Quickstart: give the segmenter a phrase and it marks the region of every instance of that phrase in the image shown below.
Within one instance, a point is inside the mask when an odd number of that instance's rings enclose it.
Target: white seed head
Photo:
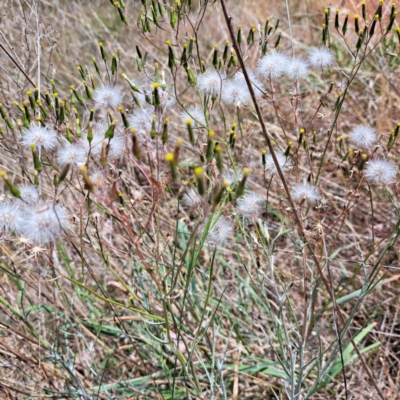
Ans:
[[[216,96],[220,94],[222,86],[222,79],[224,79],[224,75],[220,74],[216,71],[208,71],[204,74],[198,77],[198,87],[204,94],[209,95]]]
[[[279,172],[278,171],[275,164],[271,154],[270,153],[266,155],[266,162],[265,169],[272,174],[276,174]],[[287,159],[284,154],[280,152],[276,152],[276,157],[278,161],[278,163],[282,171],[284,171],[289,165],[289,163]]]
[[[61,235],[63,230],[67,227],[67,212],[58,204],[55,205],[51,202],[47,202],[37,206],[37,207],[27,210],[23,228],[23,235],[37,244],[43,244],[56,241],[54,240]]]
[[[334,60],[332,55],[329,51],[329,50],[323,47],[319,47],[321,48],[315,48],[310,51],[309,55],[308,60],[310,64],[311,65],[315,67],[322,68],[327,67],[333,64]]]
[[[76,166],[81,166],[85,164],[87,155],[87,147],[86,149],[79,143],[68,144],[65,145],[65,146],[58,150],[58,155],[57,159],[58,163],[63,168],[67,163],[71,163],[71,165]]]
[[[189,189],[183,196],[182,200],[184,203],[186,205],[190,207],[194,207],[201,203],[202,199],[201,198],[194,189]]]
[[[238,107],[246,105],[251,99],[250,93],[247,85],[245,81],[230,80],[225,82],[222,90],[221,97],[222,101],[226,104],[231,105]]]
[[[9,203],[2,203],[0,206],[0,231],[8,234],[9,232],[20,233],[23,227],[24,223],[24,216],[23,212],[20,208],[13,204]]]
[[[319,191],[318,190],[315,186],[311,185],[308,183],[303,183],[295,186],[293,190],[292,195],[293,199],[297,201],[300,201],[304,199],[308,200],[311,204],[315,203],[320,197]]]
[[[256,96],[261,98],[264,94],[265,90],[265,86],[256,76],[252,71],[248,71],[248,74],[254,91]],[[235,81],[240,82],[246,82],[243,73],[239,71],[235,74],[234,79]]]
[[[237,202],[237,206],[240,212],[244,214],[249,214],[253,216],[257,216],[263,213],[265,204],[265,198],[257,193],[252,191],[245,193],[245,195],[239,198]]]
[[[137,133],[142,133],[149,134],[151,129],[152,121],[152,115],[154,114],[145,111],[141,109],[137,109],[132,115],[128,116],[128,121],[130,125],[130,127],[136,129]]]
[[[41,150],[50,151],[54,149],[56,145],[56,133],[50,129],[46,127],[38,126],[31,124],[30,128],[25,128],[22,133],[22,137],[21,144],[26,148],[30,148],[30,144],[34,144],[39,153]]]
[[[116,108],[121,105],[122,101],[122,95],[120,91],[114,86],[107,85],[99,88],[94,91],[93,99],[98,107],[104,106],[109,107]]]
[[[285,72],[288,77],[295,79],[299,79],[303,78],[307,76],[309,72],[308,69],[308,62],[299,58],[292,58],[288,64]]]
[[[203,109],[197,106],[192,105],[187,108],[187,111],[182,111],[180,117],[181,115],[181,120],[185,127],[187,123],[187,119],[191,121],[191,126],[194,128],[206,127],[207,126],[205,117]]]
[[[234,227],[233,223],[229,219],[224,217],[220,217],[213,227],[210,230],[208,234],[208,240],[216,245],[220,245],[224,243],[229,240],[233,233]]]
[[[277,51],[272,51],[259,60],[257,69],[260,76],[266,79],[274,79],[278,78],[284,74],[287,68],[288,61],[288,57],[282,53]]]
[[[397,174],[397,168],[395,164],[391,162],[384,159],[375,159],[377,160],[372,160],[368,162],[364,171],[365,176],[368,182],[372,184],[388,184],[394,182]]]
[[[353,145],[360,148],[369,149],[373,146],[377,139],[377,135],[375,129],[369,126],[363,125],[357,125],[350,133],[350,140]]]
[[[39,200],[39,194],[37,189],[36,186],[30,184],[26,184],[18,188],[19,189],[21,194],[21,198],[24,202],[29,204],[32,205],[36,204]]]

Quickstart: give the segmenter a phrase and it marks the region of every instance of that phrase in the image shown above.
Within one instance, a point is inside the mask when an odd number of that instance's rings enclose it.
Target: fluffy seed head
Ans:
[[[0,206],[0,231],[5,232],[7,235],[10,231],[17,233],[21,232],[24,222],[24,217],[23,213],[20,208],[13,204],[9,203],[2,203]]]
[[[18,188],[19,189],[21,194],[21,198],[24,202],[29,204],[31,205],[36,204],[39,200],[39,194],[37,189],[36,186],[30,184],[26,184]]]
[[[228,80],[230,81],[225,82],[223,88],[221,96],[222,101],[226,104],[230,105],[234,105],[236,107],[244,106],[250,101],[251,97],[246,83],[242,81],[232,80]]]
[[[265,169],[271,173],[272,174],[276,174],[279,172],[278,171],[275,164],[271,154],[267,154],[269,155],[266,155],[266,162]],[[276,152],[276,157],[278,161],[278,163],[282,171],[284,171],[289,165],[287,159],[284,154],[280,152]]]
[[[397,168],[395,164],[391,162],[384,159],[377,159],[369,161],[364,171],[365,176],[368,181],[372,184],[387,184],[391,183],[395,180],[397,173]]]
[[[363,125],[358,125],[351,131],[350,136],[350,141],[354,146],[366,149],[370,149],[374,144],[376,142],[377,136],[375,129],[369,126]]]
[[[30,147],[33,143],[39,152],[42,150],[49,151],[53,150],[56,145],[56,133],[46,127],[38,126],[33,124],[28,128],[24,129],[22,133],[22,139],[21,141],[23,146],[29,150]]]
[[[120,91],[114,86],[107,85],[99,88],[95,90],[93,98],[95,102],[98,107],[104,106],[109,107],[116,108],[121,105],[122,101],[122,95]]]
[[[52,242],[63,233],[61,231],[67,227],[67,212],[58,204],[55,205],[49,201],[27,211],[23,229],[23,234],[34,243],[41,244]]]
[[[224,217],[220,217],[213,227],[210,230],[208,234],[208,240],[216,245],[220,245],[226,242],[232,236],[234,227],[233,223],[228,219]]]
[[[192,105],[188,107],[187,112],[182,110],[181,115],[181,119],[183,124],[188,124],[188,120],[189,120],[192,127],[195,128],[206,127],[206,122],[204,114],[204,112],[201,108],[197,106]]]
[[[135,129],[139,133],[143,133],[147,134],[150,132],[152,120],[152,114],[140,109],[137,109],[133,114],[128,117],[128,121],[130,125],[130,127]]]
[[[198,79],[198,84],[199,88],[204,94],[209,95],[216,96],[220,93],[222,85],[222,79],[225,77],[216,71],[207,71],[207,73],[203,75],[201,75]]]
[[[315,203],[320,197],[318,189],[314,186],[309,184],[310,183],[303,183],[295,186],[293,190],[292,195],[293,199],[297,201],[300,201],[304,199],[308,200],[311,204]]]
[[[249,214],[253,216],[257,216],[263,213],[265,200],[264,197],[255,192],[251,191],[245,194],[244,196],[239,198],[237,202],[237,206],[240,211],[244,214]]]
[[[193,207],[201,203],[202,199],[201,198],[194,189],[189,189],[187,193],[184,194],[182,200],[186,206]]]
[[[292,58],[289,63],[285,72],[286,72],[287,76],[294,79],[298,79],[306,77],[308,74],[308,62],[298,58]]]
[[[256,96],[261,97],[263,96],[265,90],[265,86],[264,85],[256,76],[252,71],[248,71],[248,74],[252,84],[252,86]],[[243,72],[239,72],[235,74],[234,79],[234,80],[238,82],[242,82],[246,83]]]
[[[322,68],[327,67],[333,64],[334,60],[329,50],[323,47],[319,47],[321,48],[315,48],[311,50],[309,55],[308,60],[310,64],[311,65],[315,67]]]
[[[284,74],[286,70],[287,66],[288,60],[287,56],[280,52],[274,51],[267,54],[259,60],[257,69],[259,74],[265,79],[270,79],[268,78],[274,79],[278,78]]]
[[[85,164],[86,160],[87,152],[82,145],[77,143],[67,144],[58,151],[58,155],[57,159],[58,163],[63,168],[67,163],[71,163],[71,165],[76,166],[81,166]]]

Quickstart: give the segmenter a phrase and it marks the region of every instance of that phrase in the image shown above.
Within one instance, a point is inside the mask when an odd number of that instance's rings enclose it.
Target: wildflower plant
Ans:
[[[31,27],[24,30],[29,55],[2,46],[6,84],[2,85],[0,111],[1,166],[0,241],[4,256],[0,262],[6,289],[0,293],[1,312],[7,315],[0,334],[11,337],[15,348],[4,353],[18,361],[7,364],[21,383],[38,363],[28,387],[16,386],[17,393],[68,398],[225,398],[325,398],[333,393],[350,400],[359,389],[354,379],[362,374],[368,392],[383,399],[391,394],[399,370],[383,367],[379,360],[391,358],[387,350],[397,325],[386,328],[381,316],[398,314],[385,303],[379,288],[387,287],[393,298],[400,221],[397,182],[399,147],[398,103],[391,100],[398,87],[400,37],[395,4],[378,3],[372,12],[365,2],[352,17],[346,10],[316,10],[314,18],[324,21],[307,38],[289,6],[275,10],[273,18],[253,9],[252,22],[228,2],[178,1],[105,2],[62,14],[64,19],[78,16],[86,23],[65,32],[64,43],[74,36],[73,58],[53,67],[58,21],[49,21],[45,35],[41,28],[43,12],[56,13],[46,2],[33,1],[29,17],[14,5],[9,10],[10,33],[22,21]],[[24,340],[29,341],[26,358],[17,350]],[[88,30],[84,40],[79,35],[84,26]],[[95,44],[93,37],[109,38]],[[378,322],[383,336],[376,336]]]

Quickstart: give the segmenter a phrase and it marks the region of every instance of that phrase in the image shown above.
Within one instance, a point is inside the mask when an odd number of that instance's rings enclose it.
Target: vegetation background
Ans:
[[[164,185],[170,171],[162,153],[155,162],[144,156],[140,162],[134,162],[129,149],[119,161],[109,163],[103,186],[106,194],[93,196],[90,207],[78,172],[57,193],[52,184],[52,163],[48,161],[41,185],[42,198],[61,201],[70,214],[70,230],[53,244],[38,246],[5,236],[0,241],[0,397],[6,399],[161,399],[198,398],[207,399],[308,398],[399,399],[400,375],[399,270],[397,184],[374,190],[361,186],[335,152],[341,136],[358,124],[372,124],[382,136],[380,147],[386,148],[390,132],[400,119],[399,44],[395,33],[368,57],[347,94],[334,133],[336,143],[327,154],[320,190],[326,201],[304,215],[305,228],[329,278],[330,292],[322,283],[295,225],[281,185],[272,186],[262,223],[236,220],[235,239],[217,248],[207,244],[208,217],[218,212],[210,206],[191,209],[180,201],[186,185]],[[193,33],[191,25],[185,24],[186,32],[175,35],[168,18],[150,33],[143,33],[136,19],[142,15],[143,2],[126,0],[127,25],[123,23],[117,6],[106,0],[40,0],[16,1],[0,0],[0,101],[16,121],[19,112],[12,102],[23,103],[34,81],[43,93],[52,90],[52,78],[62,98],[69,99],[71,84],[85,94],[78,65],[95,73],[91,57],[96,57],[104,82],[107,78],[98,43],[103,43],[110,69],[111,53],[118,53],[118,73],[110,79],[129,89],[121,73],[145,83],[137,67],[137,46],[147,57],[148,68],[153,74],[155,61],[166,71],[168,85],[173,81],[169,73],[166,39],[182,45]],[[361,2],[345,0],[330,4],[320,1],[228,0],[227,5],[235,30],[241,23],[245,39],[251,26],[280,19],[281,47],[290,52],[292,31],[294,48],[303,53],[320,46],[326,7],[331,7],[331,25],[338,7],[342,24],[346,12],[350,12],[349,31],[353,30],[353,14],[361,14]],[[342,72],[351,74],[351,56],[332,32],[333,51],[340,66],[327,78],[314,74],[301,85],[302,108],[317,112],[315,154],[323,152],[326,133],[335,116],[335,104],[343,77]],[[214,108],[212,122],[215,131],[228,132],[232,123],[240,119],[244,134],[237,139],[235,158],[238,168],[248,167],[252,170],[246,183],[252,190],[267,196],[266,174],[261,162],[261,151],[267,148],[253,112],[232,111],[225,114]],[[226,40],[231,40],[220,2],[192,1],[196,17],[207,4],[195,41],[207,68],[211,68],[215,43],[222,50]],[[33,180],[30,154],[19,145],[19,132],[2,122],[0,166],[16,185]],[[279,110],[263,105],[266,127],[284,151],[288,141],[283,139],[281,117],[290,127],[295,96],[287,83],[278,88]],[[169,152],[174,150],[177,138],[186,138],[180,164],[181,181],[191,181],[191,176],[184,174],[196,165],[180,115],[182,109],[175,104],[164,116],[171,120]],[[174,82],[180,104],[194,104],[196,96],[181,69]],[[248,51],[245,65],[256,68],[259,51]],[[111,194],[116,182],[124,200],[116,206]],[[292,176],[308,176],[300,160],[295,164]],[[0,187],[3,202],[11,200],[10,192],[5,182]],[[146,179],[153,164],[159,168],[160,179]],[[398,166],[399,145],[396,141],[389,155]],[[365,7],[371,17],[379,4],[370,0]],[[289,128],[287,139],[296,144],[298,131]],[[123,98],[128,114],[133,110],[129,93]],[[335,86],[334,95],[324,97],[331,79]],[[82,120],[87,127],[89,113],[82,111]],[[351,37],[348,44],[354,48],[357,38]],[[329,253],[323,251],[329,238]]]

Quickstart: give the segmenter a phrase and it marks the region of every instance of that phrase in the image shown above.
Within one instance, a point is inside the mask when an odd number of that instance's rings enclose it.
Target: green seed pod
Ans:
[[[218,45],[215,45],[214,48],[212,63],[212,64],[216,69],[218,65]]]
[[[192,145],[194,145],[195,142],[193,129],[192,126],[192,121],[191,119],[187,119],[186,122],[187,128],[188,130],[189,140]]]
[[[137,136],[136,135],[136,129],[132,128],[131,127],[130,131],[132,138],[132,151],[133,155],[137,158],[140,158],[141,154],[141,153]]]
[[[225,44],[224,50],[222,58],[224,62],[225,65],[228,58],[229,41],[226,41]]]
[[[92,60],[96,71],[99,76],[101,75],[100,72],[100,70],[97,63],[96,58],[93,57]]]
[[[107,58],[103,45],[103,43],[101,42],[98,43],[99,46],[102,59],[104,62],[108,59]]]
[[[32,153],[33,158],[34,166],[35,171],[40,172],[44,169],[43,168],[38,155],[35,144],[31,143],[30,146]]]
[[[254,43],[254,36],[255,28],[253,24],[252,24],[247,37],[247,45],[251,45],[249,44]]]
[[[36,101],[32,93],[32,91],[28,90],[27,93],[28,96],[31,109],[34,110],[36,109]]]
[[[68,162],[63,168],[61,171],[57,181],[57,186],[63,181],[64,181],[69,171],[71,164],[71,162]]]
[[[111,71],[113,76],[117,71],[118,67],[117,63],[117,59],[116,54],[113,53],[112,56]]]
[[[377,21],[379,20],[379,15],[377,14],[375,14],[374,19],[371,25],[369,32],[369,37],[371,37],[372,38],[374,34]]]
[[[242,42],[242,25],[238,25],[237,40],[237,42],[239,45],[240,46]]]
[[[182,139],[178,139],[176,145],[174,149],[174,154],[173,152],[174,157],[174,161],[178,166],[179,160],[180,149],[183,143]]]
[[[338,9],[336,9],[335,20],[335,29],[338,30],[339,30],[340,26],[339,19],[339,14],[340,10]]]
[[[188,83],[192,85],[196,85],[197,82],[195,76],[189,66],[186,69],[188,81]]]
[[[79,65],[78,64],[77,69],[80,73],[82,79],[85,80],[86,80],[86,75],[81,65]]]
[[[154,107],[159,108],[161,104],[159,92],[159,85],[156,81],[153,85],[153,98],[152,102],[154,106]]]
[[[266,155],[267,151],[264,149],[263,151],[262,149],[261,156],[262,164],[265,168],[266,164]]]
[[[31,120],[31,117],[28,106],[29,104],[29,102],[25,100],[26,101],[23,101],[24,112],[24,116],[25,116],[28,122],[28,126]]]
[[[87,172],[87,167],[85,166],[83,166],[79,168],[84,181],[84,185],[85,189],[89,191],[89,192],[93,192],[94,188],[94,184],[93,183],[90,179]]]
[[[58,118],[59,122],[65,122],[66,118],[65,107],[65,101],[61,100],[60,102],[59,100],[59,109]]]
[[[213,206],[216,207],[221,201],[224,194],[226,190],[229,185],[229,182],[226,180],[224,180],[222,184],[215,192],[215,194],[213,198]]]
[[[6,172],[2,171],[0,173],[0,177],[2,177],[5,181],[10,190],[12,195],[17,198],[21,198],[21,194],[19,190],[11,181],[7,176]]]
[[[177,171],[177,167],[176,162],[172,153],[168,153],[165,157],[166,161],[168,161],[169,164],[171,169],[171,176],[172,182],[174,182],[176,181],[178,176]]]
[[[193,49],[195,38],[191,37],[189,41],[188,56],[191,57],[193,53]]]
[[[219,172],[222,174],[224,169],[223,162],[222,150],[220,146],[218,145],[217,144],[214,148],[214,152],[217,166]]]
[[[286,149],[284,154],[286,158],[287,157],[290,155],[290,154],[292,143],[293,142],[289,141]]]
[[[93,100],[93,94],[90,89],[89,86],[86,81],[84,83],[85,91],[87,98],[91,100],[92,98]]]
[[[200,196],[204,196],[206,192],[205,187],[203,174],[203,170],[201,167],[197,167],[195,168],[194,169],[194,173],[196,177],[197,184],[198,190],[198,194],[199,192]]]
[[[161,137],[162,142],[165,146],[165,144],[168,140],[168,125],[169,119],[167,118],[165,118],[163,127],[163,131]]]
[[[366,3],[365,1],[361,3],[362,7],[362,16],[364,21],[365,21],[367,17],[366,10]]]
[[[54,79],[52,79],[50,81],[52,86],[52,90],[53,96],[56,92],[57,94],[57,92],[55,84]]]
[[[118,107],[118,109],[119,113],[120,111],[121,117],[123,121],[124,126],[126,129],[130,127],[130,125],[128,121],[127,117],[122,106]]]
[[[171,44],[172,43],[168,40],[166,43],[168,47],[168,67],[172,70],[175,65],[175,57]]]
[[[349,15],[349,13],[346,13],[346,14],[344,22],[342,29],[342,33],[344,37],[347,31],[347,27]]]
[[[150,136],[152,139],[155,139],[157,135],[156,124],[156,115],[153,115],[152,119],[152,123],[151,127]]]
[[[355,31],[358,35],[360,31],[359,22],[359,15],[357,14],[355,15],[354,16]]]
[[[237,188],[236,191],[236,198],[238,198],[242,196],[244,194],[245,190],[245,184],[248,176],[250,172],[250,169],[246,168],[244,168],[243,171],[243,177],[239,183]]]
[[[361,171],[364,169],[365,163],[367,159],[367,154],[362,154],[361,157],[361,162],[359,166],[358,165],[358,170]]]
[[[209,161],[212,159],[214,151],[214,141],[213,143],[214,132],[209,130],[208,137],[206,152],[206,160]]]
[[[70,129],[70,123],[67,123],[66,126],[66,138],[71,144],[74,141],[72,133]]]
[[[114,136],[115,128],[118,121],[117,120],[113,120],[111,124],[109,126],[104,136],[106,140],[107,139],[111,140]]]
[[[175,27],[177,23],[177,19],[178,17],[174,6],[171,6],[170,9],[170,24],[172,28],[176,28]]]

